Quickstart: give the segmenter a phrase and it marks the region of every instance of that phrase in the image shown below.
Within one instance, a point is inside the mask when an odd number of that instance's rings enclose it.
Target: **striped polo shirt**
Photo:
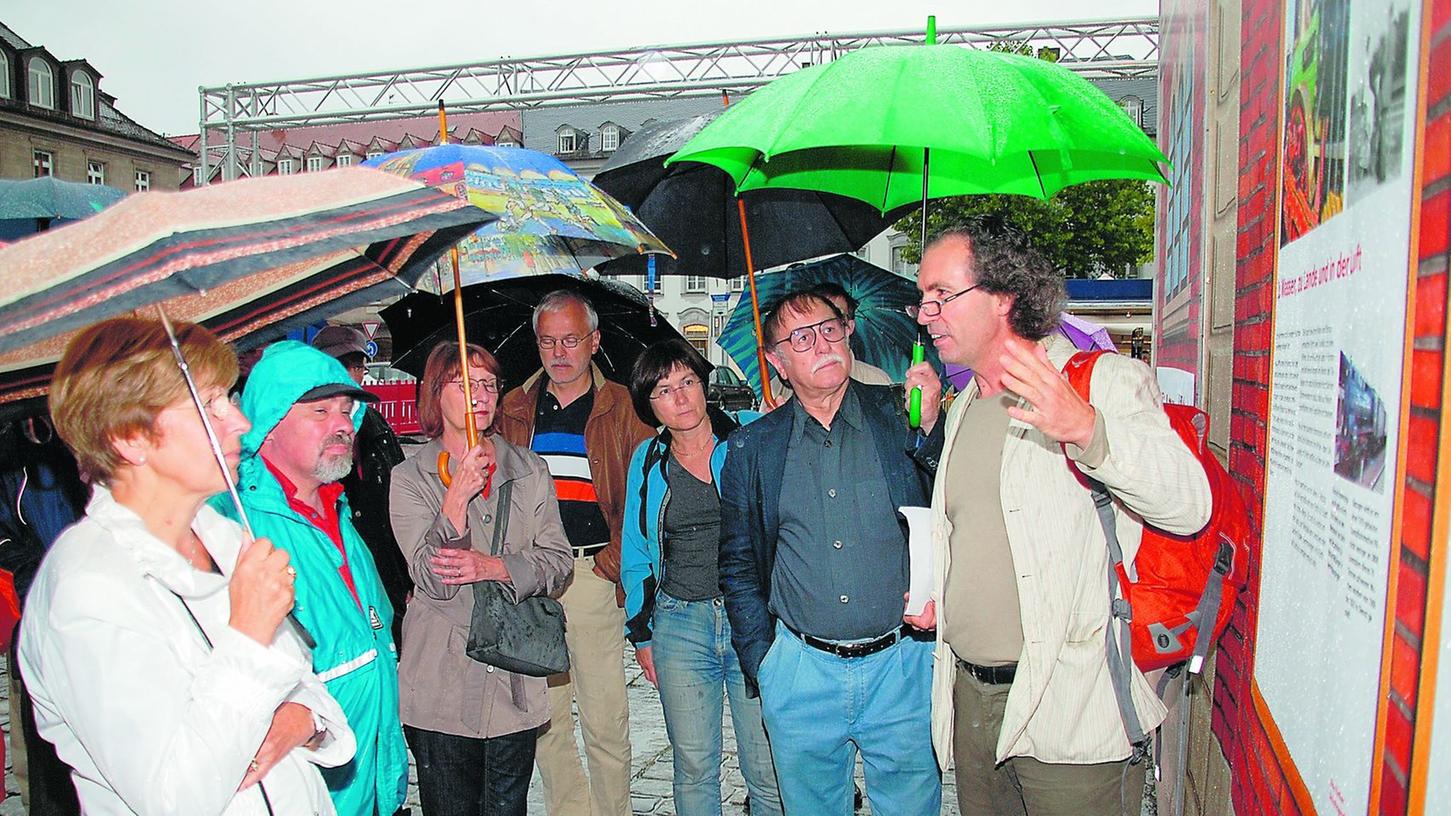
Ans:
[[[584,432],[594,401],[594,389],[563,408],[547,388],[542,388],[536,415],[535,430],[530,447],[544,459],[554,480],[563,527],[572,546],[583,548],[606,544],[609,540],[609,530],[599,505],[587,453]]]

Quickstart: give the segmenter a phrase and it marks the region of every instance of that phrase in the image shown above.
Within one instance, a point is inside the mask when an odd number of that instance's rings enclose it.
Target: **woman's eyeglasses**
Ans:
[[[659,385],[648,397],[652,400],[659,400],[666,399],[677,393],[687,393],[701,385],[701,380],[692,376],[687,376],[674,386]]]
[[[477,393],[482,392],[497,393],[499,389],[498,382],[496,379],[485,380],[481,379],[470,379],[471,393]],[[456,379],[449,382],[449,384],[455,387],[461,392],[463,391],[463,384],[462,380]]]

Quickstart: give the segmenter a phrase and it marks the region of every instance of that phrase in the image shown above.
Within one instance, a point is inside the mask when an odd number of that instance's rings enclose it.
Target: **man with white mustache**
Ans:
[[[932,479],[908,451],[930,462],[940,448],[936,399],[924,399],[923,427],[936,430],[935,437],[910,430],[902,402],[889,387],[866,385],[848,379],[853,361],[844,314],[826,298],[808,291],[789,294],[764,320],[769,361],[793,384],[795,395],[780,408],[732,433],[721,481],[722,508],[721,583],[735,647],[749,688],[758,689],[786,813],[847,816],[853,809],[852,775],[857,751],[862,754],[872,812],[908,816],[940,812],[941,780],[930,747],[931,641],[922,632],[903,626],[904,597],[908,584],[908,540],[896,507],[926,505]]]
[[[391,631],[393,611],[370,551],[356,530],[340,480],[352,470],[355,434],[362,420],[364,403],[377,398],[358,386],[341,362],[296,340],[269,345],[249,376],[241,398],[241,410],[254,423],[242,439],[243,454],[238,481],[243,504],[256,534],[288,552],[297,573],[295,616],[317,642],[312,654],[314,671],[341,706],[358,741],[354,760],[323,773],[339,816],[392,816],[403,804],[407,788],[408,762],[399,713],[397,654]],[[212,505],[224,514],[235,515],[230,499],[223,494]]]

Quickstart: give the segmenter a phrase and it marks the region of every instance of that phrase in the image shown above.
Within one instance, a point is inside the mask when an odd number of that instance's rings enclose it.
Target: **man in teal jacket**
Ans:
[[[399,717],[397,653],[391,634],[392,609],[369,551],[354,528],[339,480],[352,469],[353,438],[364,413],[360,400],[374,398],[359,388],[341,364],[322,352],[293,340],[270,345],[248,377],[240,407],[254,425],[243,438],[239,485],[243,504],[256,535],[287,551],[297,571],[295,616],[317,642],[313,652],[314,670],[340,704],[359,742],[355,760],[339,768],[322,769],[339,816],[392,816],[405,801],[408,772],[407,755]],[[213,503],[220,511],[235,515],[230,500],[220,495]]]

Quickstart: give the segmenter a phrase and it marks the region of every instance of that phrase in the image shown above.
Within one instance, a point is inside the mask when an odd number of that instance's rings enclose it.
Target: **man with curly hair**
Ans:
[[[1110,612],[1108,550],[1092,497],[1079,475],[1102,482],[1112,494],[1126,563],[1131,565],[1141,537],[1141,519],[1174,533],[1194,533],[1208,521],[1209,485],[1202,469],[1168,424],[1153,374],[1144,363],[1113,354],[1099,359],[1092,376],[1091,402],[1080,398],[1060,371],[1077,349],[1056,329],[1064,293],[1060,274],[1021,238],[981,229],[942,233],[926,248],[918,276],[921,302],[910,311],[928,331],[942,361],[969,366],[975,376],[945,415],[945,437],[932,497],[936,600],[908,623],[937,630],[932,699],[933,742],[943,769],[955,758],[958,801],[962,813],[1021,814],[1137,814],[1144,784],[1144,764],[1129,762],[1133,752],[1123,726],[1107,666],[1106,633]],[[1141,724],[1152,730],[1166,712],[1138,669],[1131,669],[1132,698]],[[925,363],[917,365],[908,378],[924,376]]]

